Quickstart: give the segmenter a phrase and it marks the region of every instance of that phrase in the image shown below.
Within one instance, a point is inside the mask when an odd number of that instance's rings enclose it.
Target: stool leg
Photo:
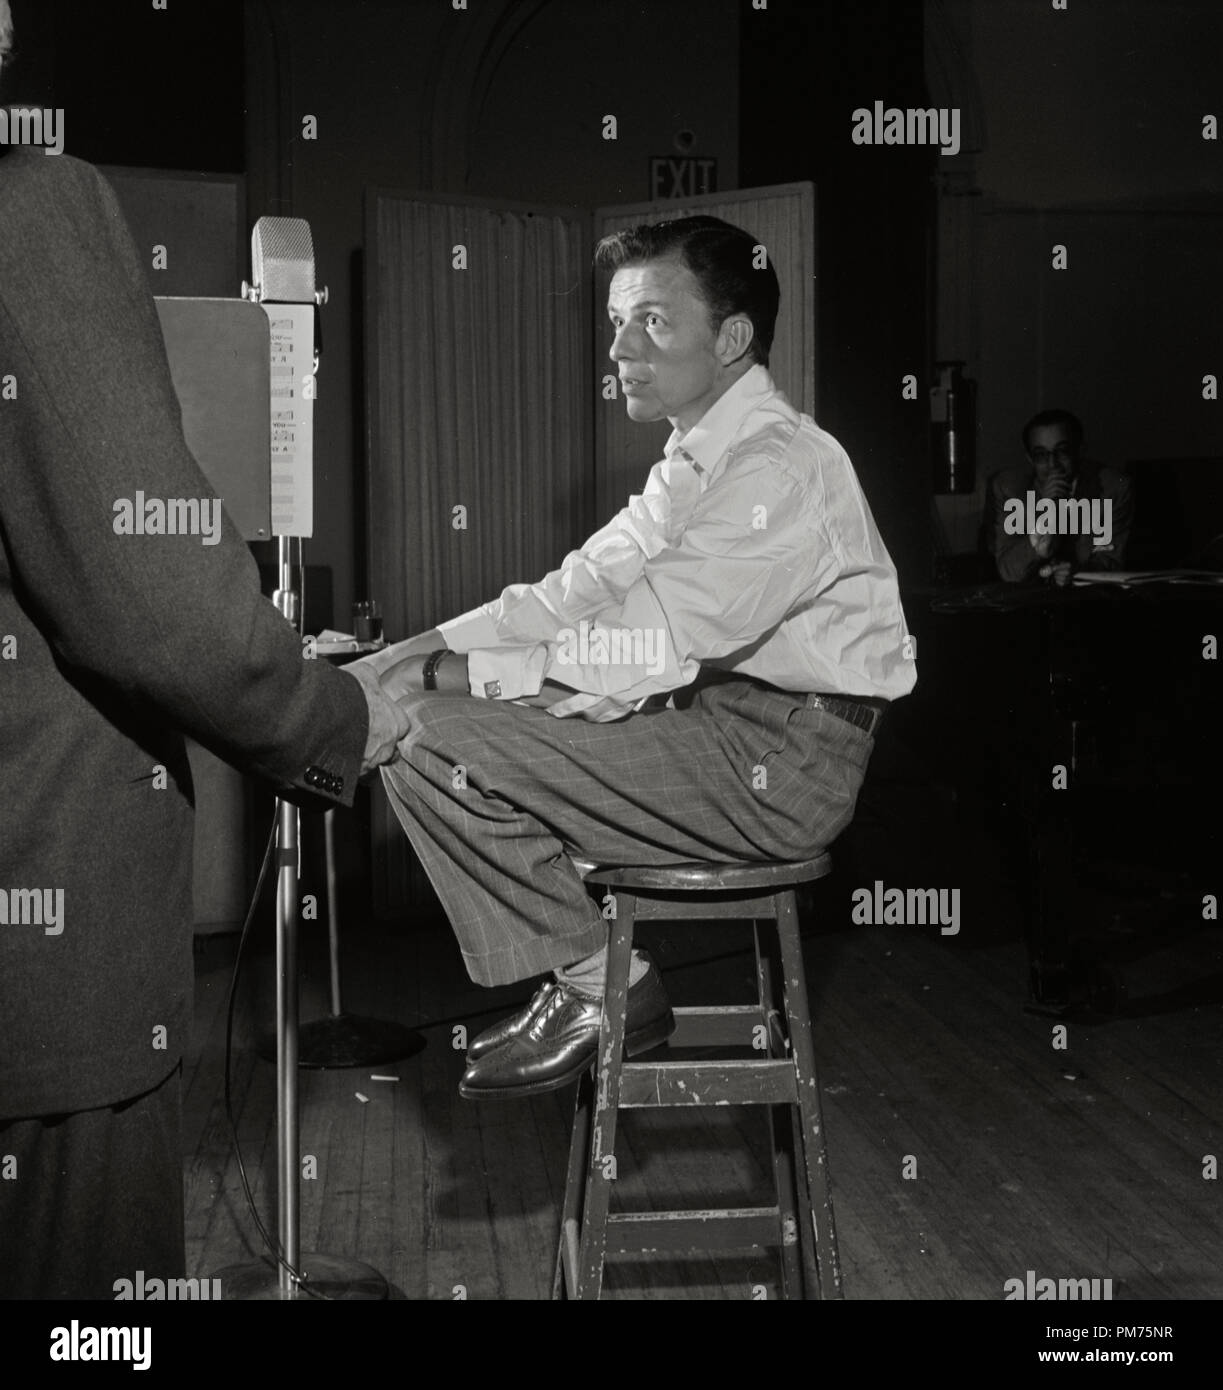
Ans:
[[[795,1171],[793,1135],[788,1106],[769,1106],[766,1113],[775,1192],[781,1231],[781,1288],[783,1300],[802,1297],[803,1277],[799,1256],[803,1243],[800,1237],[798,1206],[801,1199]],[[775,965],[776,949],[766,939],[762,945],[761,922],[757,918],[753,924],[760,1010],[765,1032],[766,1054],[771,1059],[779,1055],[776,1020]]]
[[[819,1253],[816,1247],[816,1228],[812,1212],[812,1197],[806,1173],[803,1120],[798,1106],[798,1082],[795,1068],[795,1102],[776,1109],[775,1116],[782,1147],[789,1160],[791,1179],[795,1186],[798,1256],[801,1264],[802,1282],[790,1296],[811,1299],[819,1298]],[[784,1010],[784,986],[785,972],[782,960],[780,922],[782,905],[777,895],[772,898],[771,930],[766,938],[766,958],[769,963],[773,979],[782,994],[773,996]],[[786,1025],[778,1023],[782,1036],[781,1044],[774,1042],[775,1049],[783,1051],[793,1065],[794,1061],[790,1034]]]
[[[793,890],[777,895],[778,935],[782,961],[784,998],[797,1081],[802,1150],[812,1210],[812,1227],[819,1270],[819,1291],[822,1298],[841,1298],[842,1290],[818,1076],[815,1063],[809,1007]]]
[[[595,1062],[595,1105],[580,1240],[576,1295],[582,1299],[598,1299],[601,1295],[611,1186],[616,1177],[615,1147],[636,899],[635,894],[617,891],[615,895],[616,915],[611,932],[598,1051]]]
[[[582,1207],[585,1195],[587,1166],[589,1159],[592,1117],[594,1106],[594,1085],[591,1073],[587,1072],[579,1080],[575,1104],[561,1226],[553,1285],[553,1300],[576,1297],[578,1236]]]

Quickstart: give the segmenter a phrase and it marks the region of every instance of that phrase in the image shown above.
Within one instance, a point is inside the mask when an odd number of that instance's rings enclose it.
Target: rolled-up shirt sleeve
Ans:
[[[652,528],[632,532],[623,524],[641,498],[540,584],[511,586],[495,601],[439,627],[449,646],[468,652],[471,693],[507,699],[536,694],[545,680],[576,692],[548,707],[553,716],[604,721],[624,717],[653,695],[669,693],[694,681],[703,664],[727,661],[765,639],[805,596],[812,597],[843,568],[808,481],[772,458],[744,456],[703,494],[689,463],[675,469]]]
[[[438,626],[452,650],[469,652],[478,648],[532,645],[553,640],[559,629],[600,612],[623,598],[641,574],[645,562],[668,544],[679,520],[668,483],[670,464],[665,460],[652,468],[645,487],[608,523],[562,561],[559,567],[534,584],[512,584],[496,599]]]
[[[468,653],[480,647],[494,647],[500,645],[501,639],[496,625],[488,610],[491,605],[486,605],[472,610],[456,618],[438,624],[437,628],[450,651]]]
[[[574,640],[550,650],[545,676],[572,688],[629,703],[688,685],[703,665],[732,657],[770,634],[794,606],[797,593],[814,592],[821,572],[831,572],[837,564],[831,543],[803,487],[762,460],[758,465],[741,460],[733,478],[725,477],[705,507],[699,507],[678,541],[645,563],[642,574],[620,604],[606,610]]]
[[[618,604],[632,589],[649,557],[663,550],[679,519],[668,479],[674,465],[666,460],[653,467],[642,493],[636,496],[607,524],[563,560],[561,566],[536,583],[509,585],[497,599],[437,626],[449,649],[469,655],[469,689],[474,696],[511,700],[538,695],[551,654],[558,649],[570,652],[570,634],[577,634],[579,624]],[[567,685],[562,667],[553,678]],[[566,701],[562,713],[578,713]]]
[[[892,563],[843,447],[809,418],[794,411],[759,364],[734,383],[690,431],[674,433],[640,494],[541,582],[507,587],[498,598],[440,627],[447,645],[467,653],[472,694],[517,699],[532,694],[537,671],[542,685],[534,701],[556,717],[578,716],[593,721],[617,719],[693,682],[705,666],[795,691],[897,699],[913,687],[915,673]]]

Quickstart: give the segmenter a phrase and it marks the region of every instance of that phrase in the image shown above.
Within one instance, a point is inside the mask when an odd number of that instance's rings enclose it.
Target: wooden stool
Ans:
[[[579,1083],[553,1296],[599,1299],[607,1256],[660,1251],[781,1251],[783,1298],[838,1298],[842,1296],[817,1073],[795,902],[795,885],[826,876],[832,870],[828,853],[807,862],[602,869],[576,861],[586,882],[605,886],[616,895],[597,1060]],[[768,1206],[707,1211],[609,1212],[619,1109],[716,1105],[767,1106],[776,1203]],[[724,1056],[716,1059],[624,1061],[623,1048],[633,932],[636,921],[724,918],[754,921],[759,1000],[750,1006],[675,1008],[676,1028],[668,1047],[753,1048],[761,1057]],[[775,922],[776,932],[761,933],[763,922]]]

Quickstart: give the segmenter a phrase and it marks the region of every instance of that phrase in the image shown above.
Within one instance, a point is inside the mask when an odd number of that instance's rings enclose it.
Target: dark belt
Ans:
[[[807,708],[817,708],[843,719],[873,736],[877,729],[889,704],[887,700],[874,697],[860,697],[815,693],[809,694],[787,691],[755,678],[706,666],[702,668],[692,683],[669,694],[650,697],[644,708],[660,708],[671,700],[676,708],[687,708],[698,691],[717,684],[743,682],[792,700],[803,700]]]
[[[874,736],[889,702],[881,699],[812,693],[805,696],[807,708],[820,709],[836,716],[863,730],[869,735]]]

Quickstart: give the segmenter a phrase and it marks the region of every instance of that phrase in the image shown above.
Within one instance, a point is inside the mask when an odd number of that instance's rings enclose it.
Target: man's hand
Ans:
[[[396,702],[419,696],[424,692],[423,669],[428,652],[446,650],[447,654],[435,670],[435,695],[469,695],[468,668],[467,654],[448,651],[443,643],[439,646],[407,655],[381,673],[381,687],[385,696]]]
[[[1073,484],[1073,480],[1070,474],[1064,471],[1055,469],[1048,474],[1038,490],[1038,499],[1043,500],[1047,499],[1056,502],[1070,496]],[[1029,536],[1029,540],[1036,555],[1039,559],[1048,561],[1052,555],[1058,538],[1055,534],[1048,533]],[[1050,572],[1060,569],[1061,565],[1046,565],[1041,567],[1040,574],[1042,578],[1049,577]],[[1057,579],[1055,574],[1054,581],[1060,585],[1065,583],[1066,579]]]
[[[1043,499],[1059,500],[1070,496],[1073,482],[1071,475],[1063,470],[1053,470],[1047,476],[1044,482],[1039,489],[1038,496]]]
[[[1051,564],[1040,566],[1039,577],[1060,587],[1064,587],[1069,583],[1071,576],[1071,564],[1067,561]]]
[[[359,668],[380,676],[410,656],[425,657],[432,651],[445,648],[447,644],[441,633],[435,629],[398,643],[392,644],[381,650],[347,665],[343,668],[355,674]]]
[[[376,674],[358,662],[338,668],[357,680],[365,693],[369,715],[369,726],[362,767],[362,775],[394,759],[399,741],[410,731],[411,723],[406,710],[387,697]]]
[[[540,691],[536,695],[520,699],[516,703],[526,706],[547,709],[566,700],[571,699],[576,693],[572,688],[546,678],[542,682]]]
[[[551,710],[556,718],[579,717],[590,722],[612,722],[623,718],[632,713],[636,702],[628,702],[617,696],[575,691],[550,680],[545,680],[539,695],[517,702],[523,704]]]
[[[423,692],[423,664],[429,652],[407,652],[397,663],[383,669],[381,673],[381,688],[385,696],[395,702],[418,695]],[[429,651],[441,649],[431,647]],[[405,648],[411,644],[404,643]]]

